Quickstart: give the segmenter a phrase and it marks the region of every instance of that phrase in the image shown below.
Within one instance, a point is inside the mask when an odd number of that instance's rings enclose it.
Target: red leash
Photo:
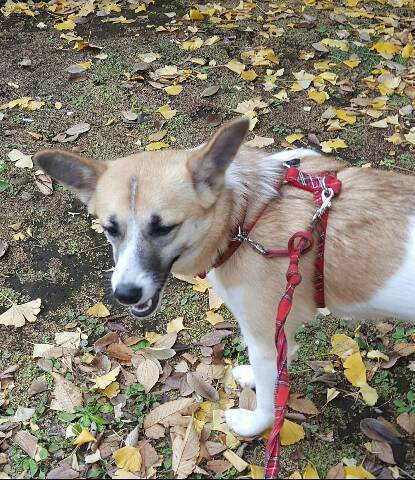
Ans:
[[[244,221],[242,221],[227,250],[212,267],[216,268],[223,264],[233,255],[243,242],[246,242],[259,253],[269,258],[290,256],[290,262],[286,276],[287,282],[285,290],[277,309],[276,321],[275,342],[277,350],[277,374],[274,395],[274,425],[268,441],[265,458],[265,479],[278,478],[279,471],[280,443],[280,433],[286,413],[289,394],[289,385],[287,355],[287,342],[284,329],[285,322],[291,310],[295,288],[300,284],[302,279],[299,270],[299,258],[312,249],[314,241],[313,232],[317,231],[318,247],[315,263],[315,276],[314,280],[316,304],[320,308],[325,307],[324,290],[324,256],[327,222],[332,198],[340,194],[341,188],[341,182],[337,177],[336,172],[323,172],[314,176],[303,172],[292,164],[299,165],[299,159],[289,162],[282,185],[287,184],[313,193],[313,198],[317,209],[307,230],[298,232],[290,237],[287,250],[272,249],[268,250],[248,236],[264,212],[268,205],[264,207],[249,225],[244,230]]]

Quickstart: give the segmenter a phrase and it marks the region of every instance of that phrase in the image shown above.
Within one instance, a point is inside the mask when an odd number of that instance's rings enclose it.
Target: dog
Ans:
[[[255,410],[231,409],[226,412],[227,425],[240,436],[252,436],[260,434],[273,424],[273,391],[276,374],[276,353],[274,338],[276,308],[285,286],[288,258],[266,259],[244,243],[228,261],[218,268],[211,269],[221,252],[226,250],[234,230],[245,214],[247,224],[266,203],[268,206],[252,232],[252,237],[266,247],[285,247],[292,234],[307,227],[315,211],[310,193],[290,186],[281,186],[286,161],[301,159],[301,169],[310,174],[333,169],[342,183],[342,193],[333,203],[328,222],[324,269],[326,306],[339,318],[361,318],[398,317],[405,320],[415,321],[415,178],[392,172],[350,167],[308,149],[295,149],[272,154],[244,147],[243,142],[250,125],[245,116],[223,125],[208,142],[192,150],[165,150],[139,153],[108,162],[91,160],[68,151],[46,150],[35,154],[35,160],[42,170],[74,191],[88,207],[90,213],[97,216],[113,249],[115,268],[111,279],[114,295],[136,318],[150,316],[158,307],[169,273],[193,275],[206,271],[215,291],[220,295],[237,320],[248,347],[250,365],[234,367],[233,372],[236,381],[242,386],[257,388],[257,406]],[[313,281],[315,249],[300,259],[302,282],[297,289],[292,310],[285,327],[291,359],[297,350],[294,337],[297,327],[314,318],[316,311]]]

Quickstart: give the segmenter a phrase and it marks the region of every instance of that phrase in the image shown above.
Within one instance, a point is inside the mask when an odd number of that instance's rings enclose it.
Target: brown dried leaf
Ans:
[[[167,130],[161,130],[159,131],[154,133],[150,135],[149,136],[148,138],[149,142],[156,142],[160,141],[166,136],[167,132]]]
[[[315,404],[309,399],[305,398],[301,398],[303,395],[296,393],[294,394],[290,394],[288,402],[288,406],[294,410],[309,415],[317,415],[320,413]]]
[[[68,136],[79,135],[86,132],[90,130],[91,127],[89,123],[82,122],[78,124],[76,124],[67,129],[65,132]]]
[[[42,376],[37,379],[33,380],[28,391],[28,396],[32,396],[46,391],[48,390],[48,387],[45,376]]]
[[[193,390],[204,398],[215,402],[219,400],[219,395],[217,391],[208,383],[204,380],[200,374],[196,372],[188,372],[186,378],[188,384]]]
[[[52,195],[53,191],[53,186],[51,177],[46,174],[43,173],[35,175],[35,183],[38,188],[42,194],[47,195],[47,196]]]
[[[187,428],[184,438],[179,435],[175,436],[172,441],[172,468],[175,475],[180,479],[185,479],[191,474],[196,464],[196,460],[199,454],[200,448],[200,440],[195,427],[193,418],[192,418]]]
[[[208,346],[213,346],[219,343],[225,338],[232,334],[232,332],[228,330],[217,330],[205,335],[200,339],[199,344],[199,345]]]
[[[183,398],[185,399],[181,399],[170,401],[158,406],[149,412],[145,418],[144,427],[146,430],[160,423],[166,422],[169,417],[177,413],[179,413],[188,407],[194,402],[193,399],[187,399]]]
[[[118,334],[114,332],[109,332],[94,343],[94,350],[97,352],[101,352],[105,351],[106,347],[112,343],[116,343],[120,341]]]
[[[206,449],[210,456],[212,456],[212,457],[221,453],[227,449],[227,447],[221,443],[212,441],[206,441],[205,444]]]
[[[57,480],[64,479],[76,479],[80,478],[80,473],[70,467],[67,463],[64,462],[56,468],[53,469],[47,474],[46,479],[59,479]]]
[[[397,344],[394,346],[394,350],[399,356],[404,357],[406,357],[411,355],[415,353],[415,345],[414,343],[408,344],[410,343],[399,343],[401,344]]]
[[[107,349],[108,352],[112,357],[117,359],[123,362],[130,362],[132,357],[134,353],[132,349],[124,344],[125,343],[118,342],[120,343],[114,343],[110,345]]]
[[[381,460],[386,463],[394,465],[395,464],[396,464],[390,444],[384,441],[380,441],[372,440],[372,450],[375,455]]]
[[[208,87],[201,92],[201,96],[204,97],[209,97],[214,95],[219,91],[220,87],[219,85],[213,85]]]
[[[55,387],[52,394],[54,398],[52,400],[50,406],[51,410],[64,411],[71,413],[75,413],[75,407],[81,405],[83,401],[82,393],[75,385],[67,380],[61,375],[57,373],[53,372],[51,374],[55,381]]]
[[[140,356],[142,360],[140,362],[138,366],[136,371],[136,375],[138,382],[142,384],[145,389],[145,393],[148,393],[158,381],[160,375],[160,371],[158,365],[153,361],[151,359]]]
[[[394,329],[394,327],[393,325],[386,322],[380,322],[376,324],[376,329],[383,335],[385,335]]]
[[[411,415],[408,413],[403,413],[398,416],[396,420],[400,427],[402,427],[407,433],[411,435],[415,434],[415,415]]]
[[[391,428],[391,424],[383,422],[378,419],[370,418],[366,418],[361,421],[360,424],[361,431],[369,438],[376,441],[381,442],[385,441],[392,444],[396,445],[402,443],[399,439],[400,434],[393,428]]]
[[[34,460],[37,452],[38,443],[38,439],[27,431],[22,429],[21,431],[17,432],[14,438],[14,442],[25,452]]]
[[[154,348],[163,349],[168,349],[172,348],[175,343],[177,339],[177,332],[173,332],[160,336],[154,344],[153,346]]]
[[[208,462],[207,463],[208,466],[210,470],[211,470],[215,473],[222,473],[228,470],[232,467],[232,465],[229,461],[225,460],[217,459],[219,460],[212,460]]]
[[[329,469],[327,473],[325,478],[331,480],[344,479],[345,477],[345,473],[343,464],[341,462]]]

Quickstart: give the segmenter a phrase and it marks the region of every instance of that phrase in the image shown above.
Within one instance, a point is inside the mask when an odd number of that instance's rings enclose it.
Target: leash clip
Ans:
[[[324,183],[324,188],[321,194],[322,205],[318,208],[313,216],[312,221],[313,222],[321,218],[324,213],[327,209],[331,207],[331,201],[334,196],[334,190],[331,188],[327,188]]]
[[[238,232],[236,236],[232,238],[232,241],[246,242],[256,251],[262,255],[265,255],[267,252],[263,245],[249,237],[247,233],[246,232],[242,230],[240,226],[238,226]]]

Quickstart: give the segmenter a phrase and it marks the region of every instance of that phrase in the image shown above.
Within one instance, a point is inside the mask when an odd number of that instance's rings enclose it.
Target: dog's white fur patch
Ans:
[[[255,388],[255,378],[253,369],[251,365],[238,365],[232,369],[232,374],[236,382],[242,387]]]

